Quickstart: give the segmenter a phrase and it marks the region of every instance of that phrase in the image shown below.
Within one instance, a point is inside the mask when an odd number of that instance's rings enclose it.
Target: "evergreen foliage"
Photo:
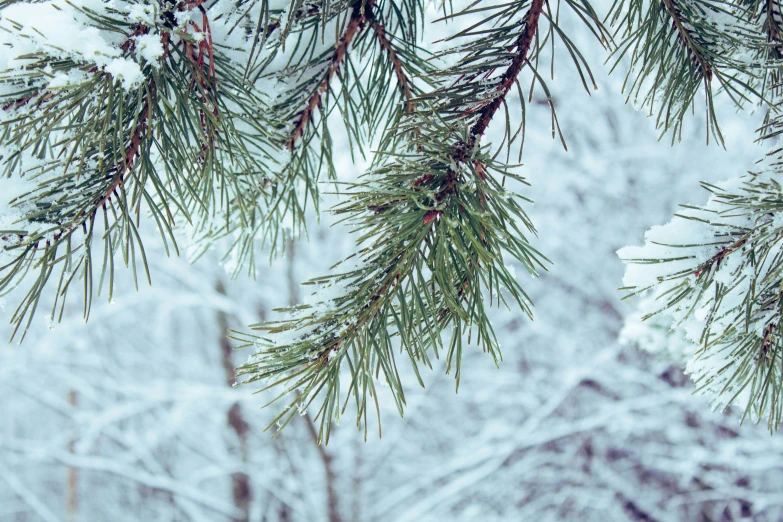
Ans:
[[[703,94],[707,133],[723,143],[712,97],[727,96],[740,108],[761,105],[767,114],[758,136],[772,143],[779,133],[780,7],[775,1],[618,0],[604,18],[585,0],[440,3],[440,20],[460,28],[433,53],[423,50],[426,3],[422,0],[290,0],[116,2],[51,0],[2,2],[3,43],[12,51],[0,73],[3,197],[10,206],[0,212],[0,295],[24,281],[31,288],[11,318],[22,338],[48,286],[56,290],[51,315],[61,313],[71,286],[80,286],[87,318],[94,292],[112,295],[116,259],[151,280],[139,231],[143,219],[155,224],[167,249],[178,253],[177,225],[187,222],[201,251],[228,236],[238,268],[254,274],[258,242],[279,253],[289,228],[301,232],[308,209],[318,210],[321,184],[328,181],[343,194],[332,213],[357,232],[356,252],[323,277],[307,282],[317,288],[304,304],[282,310],[284,318],[254,326],[255,333],[236,333],[234,338],[258,351],[238,372],[249,382],[276,389],[284,405],[276,421],[282,426],[308,408],[319,425],[319,440],[328,441],[331,424],[354,402],[359,426],[367,427],[369,410],[378,408],[378,380],[385,381],[401,415],[406,399],[397,369],[398,355],[409,361],[422,384],[420,369],[442,355],[459,384],[463,349],[474,343],[499,363],[502,354],[486,311],[491,306],[514,306],[532,316],[532,303],[511,269],[515,261],[534,277],[550,263],[529,241],[535,230],[523,207],[525,179],[514,170],[523,153],[527,105],[538,88],[551,108],[551,133],[565,144],[546,81],[562,58],[576,68],[587,92],[595,87],[590,67],[565,29],[569,23],[586,24],[615,67],[627,67],[627,99],[648,108],[659,129],[676,139]],[[695,345],[691,369],[699,385],[726,407],[741,396],[754,419],[767,415],[772,429],[781,423],[783,383],[780,293],[782,228],[775,217],[780,196],[776,161],[769,159],[763,172],[725,186],[707,186],[715,195],[707,206],[682,215],[700,226],[663,228],[648,235],[648,247],[620,253],[632,263],[625,278],[633,295],[653,289],[663,312],[673,318],[673,329],[686,328]],[[371,160],[367,173],[350,183],[339,180],[330,128],[337,120],[345,126],[354,156]],[[502,130],[500,144],[483,140],[491,124]],[[50,23],[35,25],[43,13]]]
[[[722,140],[712,105],[710,83],[714,77],[721,83],[721,92],[730,96],[740,105],[754,95],[766,105],[766,116],[758,132],[758,140],[770,144],[770,153],[749,172],[721,183],[702,183],[712,196],[704,207],[684,205],[669,224],[649,230],[643,247],[626,247],[618,253],[628,265],[624,281],[628,295],[647,295],[642,317],[659,323],[671,333],[672,342],[701,393],[707,393],[716,408],[726,408],[734,403],[744,409],[743,417],[758,422],[766,418],[769,429],[774,432],[780,426],[783,413],[783,358],[780,333],[781,243],[783,236],[779,215],[780,185],[776,178],[780,171],[779,127],[780,77],[780,6],[776,2],[732,3],[694,3],[695,9],[712,9],[706,26],[690,23],[683,25],[710,44],[691,48],[705,50],[714,47],[718,52],[705,52],[703,62],[692,58],[692,80],[699,76],[707,94],[707,119],[714,136]]]

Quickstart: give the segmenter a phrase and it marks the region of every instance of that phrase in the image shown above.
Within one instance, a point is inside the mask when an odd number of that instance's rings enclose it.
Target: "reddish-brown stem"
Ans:
[[[533,0],[524,20],[524,29],[515,42],[513,46],[517,51],[513,58],[511,63],[502,76],[496,95],[477,112],[478,118],[470,130],[470,138],[467,144],[461,141],[455,142],[452,159],[459,164],[465,161],[468,153],[486,131],[497,110],[501,107],[506,96],[517,80],[519,74],[527,61],[538,28],[539,20],[545,4],[545,0]],[[448,194],[456,188],[457,174],[450,167],[446,173],[440,185],[439,200],[443,199]],[[481,164],[476,162],[477,173],[481,179],[485,179],[486,168]],[[419,178],[414,184],[419,185],[429,182],[430,175],[426,175]]]
[[[766,8],[768,21],[768,26],[769,38],[771,42],[781,43],[781,39],[777,29],[777,25],[774,19],[775,14],[780,15],[780,9],[776,1],[777,0],[767,0],[766,4]]]
[[[111,196],[123,183],[126,175],[132,167],[137,157],[141,143],[148,128],[151,115],[152,107],[155,103],[156,87],[154,77],[150,77],[146,93],[143,99],[143,106],[138,118],[138,122],[131,137],[130,142],[125,152],[122,165],[117,166],[117,173],[112,183],[109,187],[97,201],[95,207],[96,209],[101,207],[109,200]]]
[[[760,351],[762,356],[766,359],[770,348],[774,343],[773,337],[775,333],[777,327],[776,323],[772,322],[765,327],[763,334],[762,340],[760,346]]]
[[[511,63],[503,75],[498,90],[498,95],[480,110],[478,119],[471,129],[471,142],[468,148],[472,148],[478,138],[484,134],[495,113],[501,106],[506,96],[512,87],[528,58],[528,55],[538,28],[539,19],[544,7],[545,0],[533,0],[531,5],[525,17],[525,28],[516,41],[514,47],[518,50]]]
[[[723,248],[714,256],[709,260],[705,266],[695,272],[697,278],[703,273],[710,270],[713,265],[717,263],[718,268],[724,258],[736,250],[744,246],[747,243],[748,237],[747,235],[735,242]]]
[[[2,106],[2,110],[6,111],[11,109],[15,109],[23,106],[27,104],[37,96],[41,95],[41,92],[37,92],[7,103]],[[37,103],[39,106],[46,101],[53,98],[54,94],[51,92],[47,92],[41,96]]]
[[[423,219],[423,223],[425,224],[429,224],[442,214],[443,212],[439,210],[431,210],[426,213]]]
[[[127,52],[131,52],[135,50],[136,43],[135,38],[139,36],[149,34],[149,28],[145,24],[139,23],[120,47],[123,51]]]
[[[372,27],[380,46],[387,54],[392,65],[397,81],[398,86],[405,102],[406,112],[412,112],[413,108],[413,104],[411,100],[412,96],[411,81],[405,72],[401,61],[390,41],[385,31],[385,26],[376,20],[373,20],[371,27]]]
[[[781,14],[781,9],[777,0],[766,0],[767,31],[768,41],[772,44],[770,51],[775,57],[779,58],[783,57],[783,49],[781,46],[783,42],[776,17],[780,20]]]
[[[368,19],[368,15],[376,0],[368,0],[364,3],[359,2],[355,5],[345,31],[340,38],[336,47],[330,59],[324,78],[309,98],[303,110],[300,112],[286,146],[289,150],[293,150],[313,117],[316,108],[320,106],[322,95],[326,92],[333,77],[339,70],[349,51],[350,45],[354,38],[364,26]]]
[[[662,0],[672,20],[672,24],[677,31],[679,37],[683,43],[688,49],[691,54],[693,60],[702,71],[705,79],[705,83],[709,83],[712,78],[712,69],[699,52],[695,44],[691,35],[686,28],[680,17],[680,10],[676,4],[676,0]]]

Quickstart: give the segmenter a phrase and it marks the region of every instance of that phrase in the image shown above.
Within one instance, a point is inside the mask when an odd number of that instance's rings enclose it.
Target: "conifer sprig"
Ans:
[[[648,108],[662,134],[672,131],[672,141],[681,138],[683,122],[688,112],[694,110],[701,90],[704,97],[707,136],[713,136],[721,145],[723,140],[713,102],[714,92],[719,90],[732,99],[738,107],[764,99],[764,92],[757,89],[758,80],[764,76],[766,64],[757,58],[758,52],[767,50],[766,40],[756,28],[755,12],[742,2],[715,0],[616,0],[608,17],[615,26],[618,43],[614,58],[616,68],[627,55],[631,64],[624,87],[634,104]]]
[[[783,367],[780,351],[780,286],[782,281],[780,246],[783,235],[779,218],[780,185],[776,179],[781,172],[780,150],[776,147],[761,163],[763,170],[721,183],[702,183],[713,194],[705,207],[686,206],[669,225],[649,230],[644,248],[627,247],[618,253],[627,264],[625,280],[629,294],[645,296],[643,319],[661,323],[669,330],[673,345],[686,347],[680,358],[688,361],[686,369],[696,383],[699,391],[709,396],[715,408],[725,409],[733,405],[743,408],[743,418],[758,422],[765,418],[771,431],[777,430],[782,421]],[[725,94],[744,93],[735,97],[735,102],[757,97],[768,104],[764,121],[759,130],[759,140],[768,143],[780,133],[780,75],[779,6],[773,2],[738,3],[693,4],[692,9],[723,11],[722,24],[712,20],[713,39],[695,47],[702,50],[715,78],[720,70],[732,76],[722,84]],[[719,138],[708,77],[700,72],[708,70],[695,65],[687,81],[692,81],[701,74],[708,98],[708,115]],[[683,72],[677,76],[659,70],[657,74],[669,76],[660,82],[682,82]],[[704,28],[686,24],[685,29],[704,37]],[[692,90],[685,88],[671,100],[685,99]],[[725,55],[715,54],[715,48],[725,50]],[[681,131],[682,117],[675,124]]]
[[[487,307],[514,304],[530,315],[533,305],[503,259],[515,259],[533,276],[546,267],[547,260],[530,245],[526,235],[536,232],[514,195],[503,186],[505,178],[525,182],[493,159],[490,148],[479,142],[512,90],[525,67],[532,69],[533,82],[544,83],[533,67],[543,43],[556,36],[565,42],[578,68],[586,66],[574,46],[560,28],[543,0],[534,0],[481,8],[477,2],[452,17],[481,13],[483,21],[458,34],[461,43],[446,52],[459,54],[456,64],[437,75],[437,87],[406,101],[405,90],[398,106],[403,110],[386,144],[395,144],[377,154],[375,166],[360,181],[347,186],[347,200],[333,211],[360,232],[357,253],[336,268],[335,274],[309,282],[320,287],[305,305],[287,309],[287,318],[255,326],[269,336],[237,335],[237,340],[260,347],[258,353],[238,371],[250,382],[263,382],[266,388],[279,388],[279,399],[289,401],[276,421],[284,427],[298,411],[317,408],[314,418],[320,425],[319,440],[328,441],[332,420],[338,420],[350,400],[357,406],[357,426],[367,428],[367,416],[373,402],[379,415],[376,379],[385,380],[401,415],[406,401],[395,358],[397,349],[409,359],[421,384],[420,365],[432,367],[431,358],[445,356],[447,372],[454,372],[458,386],[464,345],[474,342],[498,363],[501,354],[486,311]],[[588,3],[571,4],[593,27],[597,35],[606,34]],[[402,79],[390,56],[391,68],[402,85]],[[511,143],[516,138],[507,129],[505,142]],[[441,338],[450,329],[449,342]],[[340,382],[347,365],[346,382]]]
[[[29,272],[38,272],[32,288],[13,315],[15,326],[29,325],[45,286],[56,269],[60,271],[53,317],[58,303],[62,312],[67,291],[80,278],[84,296],[84,313],[87,318],[95,288],[94,273],[100,265],[98,292],[105,283],[112,298],[115,254],[121,252],[124,264],[136,271],[139,262],[150,279],[139,231],[142,214],[149,210],[166,244],[177,250],[173,228],[176,219],[194,222],[198,229],[213,234],[213,218],[220,214],[235,218],[233,226],[246,226],[256,218],[269,178],[265,171],[273,141],[263,115],[264,100],[241,80],[241,73],[213,43],[207,14],[199,1],[171,4],[172,12],[196,11],[200,16],[181,25],[173,25],[167,11],[160,12],[155,27],[129,20],[126,13],[109,10],[99,13],[76,7],[75,12],[89,17],[99,29],[122,39],[116,50],[118,58],[108,66],[85,59],[63,58],[56,48],[21,57],[24,66],[3,73],[0,80],[7,88],[2,105],[3,146],[8,153],[2,160],[3,176],[25,179],[31,188],[11,202],[20,212],[19,229],[2,230],[3,244],[11,260],[0,267],[0,292],[7,291]],[[141,43],[159,46],[156,58],[138,54]],[[28,39],[29,29],[9,20],[9,29]],[[92,237],[101,233],[102,249],[96,249]],[[95,252],[103,259],[98,266],[93,259]],[[95,228],[102,220],[103,230]]]
[[[619,252],[621,256],[630,265],[626,274],[629,296],[652,292],[658,305],[642,319],[665,318],[674,335],[683,336],[692,343],[692,352],[683,356],[689,360],[688,369],[700,392],[709,395],[716,409],[736,405],[744,410],[743,417],[756,422],[766,419],[770,430],[775,431],[783,420],[783,304],[780,299],[783,294],[783,223],[778,216],[783,212],[780,202],[783,189],[776,178],[780,173],[780,158],[778,150],[767,160],[766,169],[726,184],[702,184],[713,195],[705,207],[685,206],[670,224],[648,235],[646,247],[627,247]],[[686,238],[675,242],[674,237]]]
[[[320,437],[327,442],[332,421],[341,415],[341,367],[350,366],[351,376],[347,394],[357,405],[357,423],[366,425],[367,411],[377,399],[375,384],[379,371],[387,382],[401,415],[406,401],[396,366],[394,350],[402,349],[419,375],[418,365],[431,366],[430,358],[444,352],[448,366],[459,380],[464,335],[499,361],[501,355],[485,309],[491,303],[506,304],[508,291],[513,302],[530,315],[532,304],[500,255],[507,252],[533,274],[545,266],[545,259],[529,244],[525,234],[535,232],[514,195],[504,189],[498,178],[517,178],[477,149],[456,163],[451,147],[445,143],[438,151],[427,150],[411,158],[396,158],[369,173],[373,185],[355,184],[349,187],[350,199],[333,210],[363,232],[356,256],[337,266],[336,274],[310,282],[323,287],[310,298],[311,304],[289,310],[289,318],[258,326],[272,335],[273,345],[252,336],[240,339],[262,343],[262,350],[238,372],[249,377],[247,381],[278,385],[292,399],[279,419],[284,425],[296,414],[321,400],[315,418],[320,424]],[[444,345],[441,335],[449,327],[452,331],[451,341]]]

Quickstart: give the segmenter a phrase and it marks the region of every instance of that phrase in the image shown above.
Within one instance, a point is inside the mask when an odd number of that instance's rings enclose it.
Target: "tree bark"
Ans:
[[[79,472],[77,468],[73,467],[67,467],[66,495],[66,520],[69,522],[76,522],[78,515],[79,485]],[[74,412],[78,403],[78,396],[76,391],[72,389],[68,393],[68,403]],[[69,452],[73,453],[75,449],[76,437],[76,433],[72,431],[69,442]]]
[[[250,427],[246,421],[240,404],[236,401],[227,412],[227,424],[236,437],[239,456],[244,467],[248,462],[248,454],[247,433]],[[249,522],[249,510],[252,499],[252,489],[249,475],[243,471],[232,474],[232,492],[234,504],[243,515],[235,520],[239,522]],[[218,324],[220,333],[219,344],[221,351],[221,359],[227,385],[231,387],[235,384],[235,366],[232,355],[233,351],[228,336],[228,319],[225,312],[219,311],[218,316]],[[222,295],[226,295],[225,287],[220,280],[216,287],[216,291]]]

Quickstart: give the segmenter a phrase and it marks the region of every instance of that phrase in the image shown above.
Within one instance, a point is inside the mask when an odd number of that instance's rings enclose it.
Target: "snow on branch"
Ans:
[[[687,370],[700,392],[708,395],[717,409],[736,405],[744,409],[743,417],[757,422],[766,417],[770,430],[776,430],[782,419],[783,324],[781,324],[783,287],[783,189],[777,179],[780,170],[772,168],[713,185],[702,184],[712,195],[704,207],[684,206],[669,224],[648,230],[643,247],[626,247],[617,252],[627,265],[623,282],[630,295],[645,295],[642,319],[650,322],[647,327],[634,316],[624,332],[624,339],[657,351],[668,345],[676,359],[687,360]],[[669,335],[653,335],[655,328],[669,331]]]

